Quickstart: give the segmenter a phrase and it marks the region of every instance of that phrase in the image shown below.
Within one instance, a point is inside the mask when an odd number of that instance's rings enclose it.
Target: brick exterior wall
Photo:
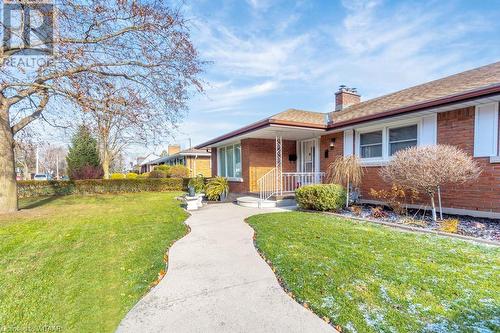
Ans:
[[[244,192],[258,192],[258,180],[268,172],[275,167],[275,140],[271,139],[245,139],[241,141],[242,149],[243,171],[243,185]],[[296,155],[296,141],[284,140],[283,143],[283,172],[295,172],[297,167],[297,162],[293,162],[289,161],[289,155],[293,154]]]
[[[484,171],[476,182],[458,186],[451,186],[442,188],[442,206],[448,208],[452,208],[491,212],[500,212],[500,164],[494,164],[490,163],[489,158],[475,158]],[[437,114],[437,143],[442,144],[455,145],[462,149],[467,153],[472,156],[474,152],[474,127],[475,107],[470,107]],[[369,194],[370,188],[379,189],[390,189],[390,184],[385,183],[379,175],[380,167],[366,167],[361,188],[363,199],[374,199]],[[429,204],[426,200],[422,204]]]
[[[186,166],[190,169],[191,173],[191,177],[194,177],[200,174],[201,174],[205,177],[211,177],[212,175],[212,170],[210,166],[210,163],[211,157],[202,156],[198,156],[198,158],[193,157],[189,155],[186,159]]]
[[[343,156],[343,132],[339,133],[336,133],[323,136],[320,139],[320,152],[319,150],[320,158],[320,170],[324,172],[328,172],[327,171],[329,164],[333,162],[338,155]],[[335,139],[334,148],[330,150],[330,144],[332,141],[332,139]],[[325,157],[325,152],[328,151],[328,157]]]
[[[500,212],[500,164],[494,164],[490,163],[489,158],[475,158],[482,168],[483,172],[477,182],[459,186],[447,187],[442,189],[442,198],[444,207],[496,212]],[[466,108],[438,114],[438,143],[445,144],[456,145],[472,156],[474,152],[474,129],[475,107]]]

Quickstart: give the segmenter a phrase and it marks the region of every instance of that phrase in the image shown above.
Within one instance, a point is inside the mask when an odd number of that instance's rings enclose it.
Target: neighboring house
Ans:
[[[159,156],[155,154],[150,154],[143,158],[141,156],[142,161],[139,163],[140,167],[140,173],[142,173],[151,172],[154,168],[154,164],[150,163],[153,161],[159,158]]]
[[[162,157],[152,161],[151,162],[152,165],[164,165],[162,164],[171,165],[183,165],[189,168],[190,172],[190,177],[194,177],[198,175],[202,175],[205,177],[212,177],[211,156],[210,149],[196,149],[192,148],[181,151],[179,146],[179,150],[172,154],[171,146],[169,146],[168,153],[169,151],[169,156]]]
[[[387,163],[395,152],[406,147],[439,144],[448,144],[458,146],[476,159],[483,169],[480,179],[475,183],[443,189],[443,212],[500,218],[500,171],[499,134],[500,62],[488,65],[362,102],[356,90],[342,86],[335,95],[335,111],[322,113],[290,109],[199,145],[197,148],[211,148],[213,174],[227,177],[230,182],[230,191],[240,193],[255,193],[266,199],[282,194],[292,193],[300,185],[321,182],[328,165],[338,156],[357,154],[366,168],[361,190],[362,200],[375,201],[369,194],[371,188],[379,189],[391,187],[379,177],[379,169]]]

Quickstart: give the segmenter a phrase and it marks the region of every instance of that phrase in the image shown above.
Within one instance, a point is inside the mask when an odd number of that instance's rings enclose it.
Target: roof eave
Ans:
[[[277,125],[286,126],[307,128],[318,129],[325,129],[327,128],[326,124],[318,124],[289,121],[277,119],[268,118],[263,120],[241,128],[214,139],[210,140],[195,147],[197,149],[202,149],[223,141],[257,130],[263,128],[273,125]]]
[[[394,109],[371,115],[369,115],[352,119],[335,123],[330,121],[327,126],[327,130],[330,130],[338,128],[361,123],[373,120],[419,111],[433,107],[442,106],[458,102],[464,102],[479,97],[484,97],[495,94],[500,93],[500,84],[486,87],[463,93],[452,95],[437,99],[412,105]]]

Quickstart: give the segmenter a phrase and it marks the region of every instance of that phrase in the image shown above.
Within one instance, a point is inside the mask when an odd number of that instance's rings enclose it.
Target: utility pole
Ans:
[[[59,157],[57,153],[56,156],[56,180],[59,180]]]
[[[191,138],[188,138],[189,142],[189,149],[193,148],[192,147],[192,143]]]

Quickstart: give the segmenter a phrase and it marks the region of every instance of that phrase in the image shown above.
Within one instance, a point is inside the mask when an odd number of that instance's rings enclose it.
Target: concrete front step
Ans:
[[[244,207],[261,208],[267,208],[284,207],[295,206],[296,204],[295,200],[293,199],[270,200],[265,200],[261,202],[259,198],[248,196],[237,198],[237,204]]]

